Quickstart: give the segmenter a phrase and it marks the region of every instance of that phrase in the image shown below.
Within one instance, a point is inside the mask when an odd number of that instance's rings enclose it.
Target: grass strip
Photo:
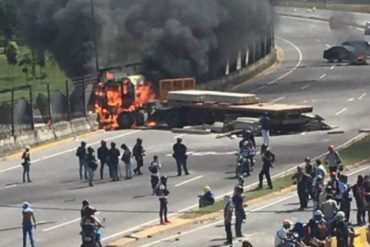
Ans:
[[[370,158],[370,135],[367,135],[362,139],[339,151],[342,161],[344,167],[352,165],[368,159]],[[291,174],[280,177],[273,180],[274,189],[253,189],[249,190],[244,193],[246,199],[249,201],[268,195],[275,192],[279,192],[283,190],[288,188],[293,185],[292,174]],[[209,206],[192,211],[181,215],[180,218],[186,219],[190,219],[209,214],[217,212],[223,209],[223,200],[217,200],[214,205]]]

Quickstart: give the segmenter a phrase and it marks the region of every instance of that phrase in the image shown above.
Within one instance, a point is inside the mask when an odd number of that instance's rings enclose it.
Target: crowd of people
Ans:
[[[142,169],[144,165],[145,150],[143,146],[143,139],[138,138],[132,150],[125,144],[121,144],[122,153],[116,146],[115,142],[110,142],[110,148],[108,148],[107,143],[102,139],[101,144],[97,151],[97,157],[95,154],[95,150],[91,147],[87,147],[86,142],[81,142],[81,145],[77,148],[76,152],[79,162],[79,175],[81,180],[88,180],[89,186],[93,186],[94,176],[95,171],[98,170],[99,165],[98,160],[100,164],[100,179],[104,179],[104,171],[107,166],[109,173],[109,178],[114,182],[119,181],[123,176],[120,166],[120,161],[124,162],[125,172],[124,179],[132,179],[134,175],[141,176],[143,173]],[[182,139],[178,138],[176,143],[173,146],[173,158],[175,159],[177,167],[177,175],[181,176],[183,172],[187,175],[190,175],[187,166],[187,147],[182,143]],[[160,171],[162,166],[158,156],[154,155],[153,160],[149,163],[148,168],[151,179],[151,185],[154,195],[154,190],[158,183],[160,178]],[[136,168],[133,169],[133,160],[135,160]]]
[[[314,164],[309,157],[305,158],[305,163],[304,167],[297,167],[297,171],[292,178],[295,182],[297,186],[297,190],[300,206],[299,210],[305,210],[308,206],[309,200],[312,200],[313,216],[306,224],[298,222],[293,225],[289,220],[284,220],[282,227],[276,232],[275,243],[275,247],[281,247],[298,246],[291,243],[297,240],[301,246],[323,247],[329,237],[336,237],[338,247],[352,247],[354,235],[353,225],[361,226],[366,224],[366,213],[369,215],[367,219],[370,224],[370,179],[369,175],[364,176],[358,175],[356,183],[353,185],[349,184],[348,177],[345,173],[340,156],[333,145],[329,145],[327,154],[324,158],[324,163],[328,165],[329,171],[329,175],[327,179],[327,172],[321,160],[317,159]],[[354,200],[357,208],[356,217],[356,222],[352,224],[350,220],[351,206],[352,199]]]

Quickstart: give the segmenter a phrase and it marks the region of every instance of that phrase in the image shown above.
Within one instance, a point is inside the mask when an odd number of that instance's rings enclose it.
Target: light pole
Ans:
[[[95,9],[94,2],[94,0],[90,0],[91,14],[91,15],[93,22],[93,27],[94,25],[93,32],[93,36],[94,50],[95,56],[96,70],[97,75],[99,71],[99,56],[97,40],[96,27]]]

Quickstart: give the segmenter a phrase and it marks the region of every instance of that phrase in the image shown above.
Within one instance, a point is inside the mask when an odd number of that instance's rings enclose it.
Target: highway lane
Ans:
[[[281,195],[276,195],[246,209],[247,213],[247,219],[243,229],[244,234],[246,239],[250,241],[255,247],[269,247],[273,246],[275,233],[281,226],[283,220],[288,219],[294,222],[298,222],[307,223],[312,217],[312,200],[309,204],[309,208],[303,211],[298,210],[299,206],[298,196],[295,191]],[[152,239],[144,239],[129,245],[131,247],[153,247],[158,246],[184,247],[196,245],[197,246],[224,246],[225,236],[222,214],[215,220],[194,223],[176,230],[158,235]],[[349,183],[354,184],[359,174],[368,174],[370,171],[369,165],[364,165],[349,173]],[[356,214],[353,210],[356,209],[355,201],[353,201],[351,206],[352,210],[350,218],[350,222],[356,223]],[[239,243],[243,239],[236,239],[234,243],[236,247],[242,245]]]
[[[1,203],[5,207],[1,207],[0,214],[6,219],[0,223],[0,229],[18,225],[19,208],[13,208],[25,200],[30,200],[37,208],[38,219],[48,222],[37,231],[37,238],[41,246],[51,242],[55,246],[63,246],[66,237],[71,244],[77,245],[79,241],[77,220],[81,200],[88,197],[101,212],[100,217],[106,218],[108,227],[104,230],[105,236],[109,236],[122,230],[128,229],[152,220],[157,221],[157,200],[150,196],[148,175],[129,181],[124,181],[117,183],[101,183],[91,189],[79,181],[77,175],[77,164],[72,150],[76,147],[76,141],[33,154],[34,159],[57,154],[62,151],[60,155],[36,163],[32,170],[34,181],[31,185],[17,184],[12,187],[0,189]],[[192,174],[188,177],[171,177],[169,182],[171,187],[170,210],[177,211],[188,207],[196,203],[196,195],[200,193],[203,186],[208,183],[212,186],[218,196],[229,191],[235,183],[231,178],[233,171],[234,155],[200,155],[191,157],[191,163]],[[329,136],[324,132],[312,132],[298,137],[295,135],[272,137],[274,152],[278,153],[278,162],[274,174],[286,170],[299,162],[307,155],[314,156],[321,154],[329,143],[339,144],[343,143],[357,134],[356,125],[363,126],[367,124],[364,117],[356,120],[346,118],[347,111],[337,117],[329,115],[328,120],[350,126],[344,135]],[[297,91],[296,87],[287,86],[292,82],[311,76],[319,77],[331,68],[327,66],[308,69],[312,62],[321,64],[321,56],[315,56],[310,48],[317,45],[317,41],[308,39],[309,33],[304,37],[293,35],[307,25],[307,21],[283,18],[277,34],[298,45],[303,54],[302,64],[308,66],[299,68],[273,85],[274,88],[267,87],[259,92],[264,99],[273,99],[285,96],[283,103],[295,100],[303,101],[314,97],[309,94],[311,87],[306,88],[308,95]],[[88,138],[88,142],[97,142],[103,138],[116,138],[117,143],[127,142],[132,147],[137,137],[143,137],[145,146],[148,150],[148,158],[154,154],[159,154],[165,166],[163,172],[171,176],[175,174],[175,168],[172,158],[168,156],[176,135],[168,132],[158,131],[140,131],[119,138],[121,134],[129,133],[133,130],[110,132],[94,137]],[[206,136],[197,136],[187,135],[183,137],[190,150],[201,154],[210,151],[222,154],[234,152],[237,140],[227,139],[215,140],[214,135]],[[286,52],[286,60],[281,69],[261,81],[257,86],[265,83],[270,79],[280,77],[296,65],[298,56],[297,51],[287,43],[283,41],[278,41]],[[362,102],[347,102],[347,98],[342,100],[337,95],[344,95],[343,91],[332,97],[338,100],[333,103],[337,108],[346,107],[349,103],[356,104],[360,113],[365,114],[368,110],[364,102],[368,102],[368,97],[363,97]],[[19,182],[20,170],[16,169],[0,173],[1,188]],[[6,246],[17,246],[20,240],[16,230],[0,231],[0,236]],[[324,43],[331,39],[330,34],[322,25],[316,24],[314,32],[323,39]],[[318,101],[316,107],[319,114],[332,111],[325,102]],[[7,168],[11,167],[16,160],[8,159],[0,165]],[[204,177],[178,187],[173,186],[200,176]],[[255,182],[257,177],[253,176],[247,183]],[[355,67],[360,70],[355,77],[364,73],[359,67]],[[323,80],[331,77],[329,72]],[[362,78],[359,83],[366,85]],[[63,149],[72,151],[63,153]],[[344,94],[351,94],[351,89]],[[368,91],[368,87],[364,87],[364,91]],[[291,30],[287,34],[284,30]],[[355,68],[349,66],[350,71]]]

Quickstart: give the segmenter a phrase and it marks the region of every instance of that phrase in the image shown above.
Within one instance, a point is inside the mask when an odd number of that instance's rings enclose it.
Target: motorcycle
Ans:
[[[299,237],[297,233],[295,232],[292,232],[288,233],[288,235],[285,244],[286,242],[287,246],[292,247],[307,247],[302,241]]]
[[[250,176],[250,174],[252,171],[250,158],[246,155],[239,153],[237,155],[236,153],[237,159],[236,165],[236,169],[235,173],[237,178],[241,177]]]
[[[101,233],[98,226],[97,228],[96,225],[92,224],[86,224],[82,226],[82,233],[81,231],[82,239],[82,243],[81,247],[103,247],[102,243],[101,242]]]

